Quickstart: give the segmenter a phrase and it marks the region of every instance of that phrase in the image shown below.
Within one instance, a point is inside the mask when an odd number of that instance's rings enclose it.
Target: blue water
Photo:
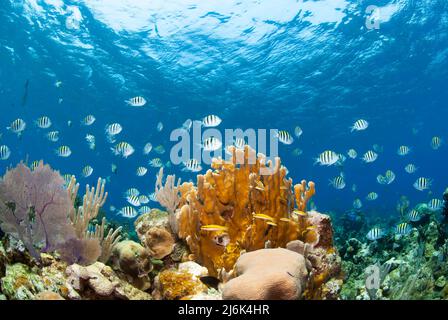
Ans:
[[[64,1],[60,0],[0,0],[0,124],[1,144],[8,145],[13,153],[8,160],[0,162],[0,172],[24,159],[35,160],[42,159],[63,173],[75,174],[81,184],[94,184],[98,177],[110,177],[107,189],[110,195],[105,209],[127,205],[122,195],[127,188],[135,187],[145,194],[153,192],[157,169],[147,166],[148,160],[158,156],[152,151],[147,157],[142,154],[143,144],[163,145],[167,151],[161,158],[169,161],[170,133],[187,119],[200,119],[209,114],[219,115],[223,120],[220,129],[247,128],[288,130],[292,134],[296,125],[303,129],[303,135],[292,144],[279,146],[280,157],[295,182],[306,179],[316,181],[317,193],[314,200],[318,210],[342,212],[351,209],[354,198],[361,197],[366,213],[389,216],[395,214],[395,205],[401,195],[406,195],[413,204],[440,196],[448,183],[446,164],[448,149],[446,142],[437,152],[430,148],[431,137],[438,136],[448,142],[448,89],[448,2],[444,0],[398,1],[374,1],[380,10],[379,29],[368,29],[366,25],[368,1],[323,0],[319,1],[268,0],[211,1],[183,0],[107,0]],[[345,190],[335,190],[327,181],[341,172],[339,168],[313,165],[315,157],[327,148],[344,154],[350,147],[358,151],[358,160],[347,160],[344,167],[347,183]],[[104,134],[105,124],[120,122],[124,129],[117,139],[131,143],[137,151],[127,159],[114,156]],[[60,142],[51,144],[44,136],[48,130],[38,129],[32,122],[42,115],[48,115],[53,123],[52,130],[60,130]],[[376,162],[366,165],[359,159],[374,143],[385,147]],[[28,123],[21,139],[5,129],[14,119],[21,117]],[[430,193],[416,191],[412,185],[419,175],[435,179]],[[383,186],[376,183],[376,176],[388,170],[393,170],[397,177],[391,185]],[[124,101],[136,95],[144,96],[149,102],[143,109],[129,107]],[[360,117],[371,123],[366,131],[350,133],[349,127]],[[62,144],[70,146],[73,153],[69,158],[58,158],[53,151]],[[183,173],[179,165],[164,169],[185,179],[194,179],[194,174]],[[409,145],[413,150],[407,157],[399,157],[395,152],[400,145]],[[97,138],[95,151],[89,150],[84,137],[88,132]],[[90,127],[80,126],[80,120],[92,113],[98,120]],[[87,163],[95,169],[93,175],[86,179],[81,177],[81,170]],[[135,170],[140,164],[150,169],[145,177],[136,177]],[[408,162],[419,166],[417,173],[410,175],[403,170]],[[367,202],[364,197],[373,190],[380,195],[377,201]],[[118,165],[118,175],[111,174],[111,162]],[[291,154],[296,147],[304,151],[298,158]],[[155,130],[158,122],[165,124],[161,133]],[[26,102],[24,98],[27,79],[29,83]],[[358,187],[356,194],[350,190],[353,183]],[[62,81],[61,87],[54,86],[56,81]],[[111,212],[110,219],[118,218]]]

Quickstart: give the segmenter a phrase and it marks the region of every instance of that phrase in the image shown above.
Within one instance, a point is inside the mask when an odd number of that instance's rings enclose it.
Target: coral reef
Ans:
[[[333,243],[333,233],[330,216],[307,210],[307,204],[315,193],[315,183],[303,181],[294,186],[278,157],[273,163],[247,146],[242,150],[231,148],[231,160],[213,159],[211,167],[205,174],[197,176],[197,184],[182,183],[173,176],[164,177],[162,168],[156,178],[156,198],[168,211],[154,209],[138,217],[134,222],[135,232],[134,241],[122,236],[122,227],[110,228],[100,210],[107,198],[104,180],[99,179],[95,187],[86,186],[86,191],[82,198],[78,196],[79,185],[73,176],[64,190],[64,181],[60,174],[41,162],[33,172],[23,164],[7,172],[0,184],[0,222],[5,235],[0,242],[0,299],[52,300],[175,299],[338,299],[341,286],[341,262]],[[22,204],[20,194],[26,194],[26,199]],[[444,279],[439,278],[440,286]]]
[[[300,254],[286,249],[278,248],[276,249],[262,249],[246,253],[240,256],[235,266],[235,272],[236,278],[229,281],[223,286],[223,299],[238,300],[293,300],[300,299],[307,282],[308,272],[306,265],[304,256]]]
[[[177,235],[186,241],[191,252],[189,259],[194,260],[207,268],[211,276],[216,276],[224,279],[228,273],[232,272],[236,262],[242,253],[267,248],[285,247],[290,241],[300,240],[314,248],[317,265],[311,273],[312,288],[307,291],[308,297],[316,299],[322,298],[321,286],[340,272],[340,260],[333,245],[331,220],[328,216],[313,212],[306,212],[307,203],[315,193],[315,183],[303,181],[294,187],[291,179],[286,179],[287,169],[281,165],[280,159],[276,158],[274,163],[267,161],[264,155],[255,153],[248,145],[242,150],[231,147],[229,150],[232,155],[231,160],[213,159],[211,165],[212,169],[197,177],[197,186],[179,181],[174,186],[175,176],[167,176],[166,185],[162,185],[163,171],[159,172],[156,189],[160,194],[161,204],[167,207],[170,213],[170,225],[172,230],[178,230]],[[270,173],[263,176],[263,172]]]
[[[426,218],[414,223],[412,232],[406,236],[393,234],[377,241],[369,241],[362,235],[346,239],[344,243],[340,245],[340,250],[345,278],[341,293],[342,299],[351,299],[366,300],[370,299],[393,300],[440,299],[448,299],[448,287],[445,281],[448,270],[448,241],[438,218],[436,214],[430,212],[425,204],[415,206],[420,213],[426,215]],[[378,279],[373,278],[377,285],[372,288],[366,287],[366,280],[376,273]]]

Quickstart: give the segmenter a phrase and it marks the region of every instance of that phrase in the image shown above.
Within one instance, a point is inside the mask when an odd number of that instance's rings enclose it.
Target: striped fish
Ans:
[[[222,121],[219,116],[213,115],[207,115],[209,116],[204,117],[201,122],[204,127],[215,127],[219,125]]]
[[[137,207],[141,205],[140,200],[139,202],[139,197],[137,196],[131,195],[126,198],[126,199],[128,203],[132,205]]]
[[[428,202],[428,206],[431,211],[438,211],[442,209],[444,205],[444,201],[439,199],[432,199]]]
[[[141,107],[145,106],[147,102],[145,98],[141,96],[137,96],[125,101],[127,104],[133,107]]]
[[[96,120],[96,118],[92,115],[87,115],[81,122],[81,124],[86,125],[84,126],[89,126],[93,124]]]
[[[412,227],[409,223],[405,222],[398,224],[395,228],[395,233],[399,235],[407,235],[412,231]]]
[[[125,218],[129,218],[130,219],[135,218],[138,214],[138,212],[133,207],[129,206],[124,206],[118,213],[118,214]]]
[[[142,166],[139,166],[136,170],[136,175],[140,177],[144,176],[147,173],[148,169]]]
[[[57,155],[57,156],[62,157],[69,157],[72,153],[71,149],[67,146],[63,145],[64,146],[61,146],[55,151]]]
[[[26,122],[20,118],[15,120],[10,124],[10,126],[5,129],[12,131],[10,132],[16,133],[19,137],[26,128]]]
[[[378,240],[382,238],[386,235],[386,233],[383,229],[376,227],[374,227],[367,233],[366,238],[369,240],[373,241]]]
[[[181,170],[184,171],[197,172],[202,170],[202,168],[198,161],[199,160],[193,159],[187,160],[189,161],[184,162],[184,168]]]
[[[36,125],[40,128],[45,129],[49,128],[52,124],[51,120],[50,119],[48,116],[42,116],[35,121]]]
[[[420,221],[422,217],[422,213],[421,212],[414,209],[407,214],[407,216],[408,220],[412,222],[416,222]]]
[[[366,120],[362,119],[360,119],[356,121],[355,122],[351,128],[351,132],[355,131],[359,131],[366,130],[368,128],[369,124]]]
[[[36,160],[32,162],[30,167],[31,171],[34,171],[39,165],[40,161]]]
[[[0,160],[6,160],[10,157],[11,153],[11,152],[8,146],[6,145],[1,145],[0,148]]]
[[[432,180],[424,177],[420,177],[415,181],[413,185],[415,189],[419,190],[420,191],[428,190],[431,186],[432,184]]]
[[[83,169],[82,171],[82,175],[85,179],[86,178],[93,174],[93,169],[90,165],[86,165]]]
[[[315,163],[322,165],[330,166],[336,163],[339,159],[339,155],[333,151],[327,150],[323,152],[322,152],[315,161]]]
[[[161,159],[159,158],[155,158],[151,160],[147,163],[152,167],[156,167],[156,168],[164,166],[163,165],[163,163]]]
[[[52,142],[57,142],[59,139],[59,131],[51,131],[47,133],[46,136],[47,139]]]
[[[436,136],[431,139],[431,148],[434,150],[436,150],[440,148],[442,144],[442,139],[439,137]]]
[[[413,164],[408,164],[407,166],[406,164],[405,170],[408,174],[412,174],[416,172],[419,169]]]
[[[278,130],[277,136],[280,142],[284,144],[289,145],[293,143],[294,141],[294,140],[290,133],[285,130],[280,130],[279,132]]]
[[[203,147],[205,151],[215,151],[221,148],[222,144],[222,142],[218,138],[211,136],[213,137],[206,138],[203,143]]]
[[[373,162],[378,159],[378,154],[371,150],[368,150],[363,156],[363,158],[362,158],[365,163],[369,163]]]
[[[145,204],[149,203],[150,200],[149,199],[146,195],[142,194],[138,196],[138,198],[141,204]]]
[[[139,211],[140,214],[147,214],[151,212],[151,208],[148,206],[143,206],[141,207],[140,207],[138,211]]]
[[[120,142],[117,144],[112,148],[111,149],[112,151],[115,155],[119,155],[125,158],[127,158],[134,153],[135,149],[129,143],[125,142]]]
[[[375,192],[370,192],[366,197],[367,200],[369,201],[373,201],[377,199],[378,198],[378,194]]]
[[[116,135],[120,133],[121,133],[122,129],[123,129],[120,123],[113,123],[111,124],[107,124],[105,128],[105,133],[108,135]]]
[[[330,180],[330,185],[331,185],[336,189],[340,190],[345,188],[346,184],[344,178],[342,176],[338,176]]]
[[[404,156],[409,154],[411,150],[411,148],[407,146],[400,146],[397,151],[397,154],[400,156]]]

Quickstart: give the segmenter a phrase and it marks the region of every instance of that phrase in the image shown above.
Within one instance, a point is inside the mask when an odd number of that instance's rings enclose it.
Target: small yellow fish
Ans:
[[[201,230],[206,231],[227,231],[228,229],[227,227],[219,225],[215,225],[211,224],[213,225],[207,225],[201,226]]]
[[[267,224],[271,226],[277,227],[277,224],[271,221],[268,221]]]
[[[291,222],[292,220],[288,218],[280,218],[279,221],[286,222]]]
[[[264,214],[257,214],[253,213],[253,217],[256,219],[266,220],[268,221],[272,221],[273,223],[274,219],[274,218],[268,215]]]
[[[307,215],[307,213],[303,211],[298,210],[294,210],[293,213],[299,216],[303,216],[306,217]]]

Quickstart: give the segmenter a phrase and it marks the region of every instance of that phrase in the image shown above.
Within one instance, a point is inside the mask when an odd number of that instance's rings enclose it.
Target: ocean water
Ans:
[[[0,143],[11,148],[11,157],[0,162],[0,172],[22,160],[43,160],[62,173],[75,174],[81,184],[94,184],[98,177],[108,178],[109,198],[105,207],[109,219],[128,222],[109,209],[127,205],[122,192],[133,186],[145,194],[153,192],[157,169],[147,165],[149,160],[159,156],[165,163],[170,160],[170,149],[175,145],[169,135],[187,119],[199,120],[210,114],[218,115],[223,121],[216,129],[285,129],[293,135],[295,126],[303,128],[303,135],[291,145],[279,144],[279,155],[295,182],[305,179],[316,181],[317,193],[313,200],[319,211],[341,213],[351,209],[354,198],[362,199],[365,214],[384,216],[396,215],[396,201],[404,194],[414,204],[441,197],[448,184],[447,156],[448,122],[448,2],[444,0],[377,0],[373,15],[367,10],[372,1],[328,0],[312,1],[292,0],[264,1],[253,0],[223,1],[173,0],[84,0],[74,1],[52,0],[0,0]],[[128,141],[135,149],[135,153],[126,159],[114,155],[104,133],[106,124],[118,122],[124,127],[116,141]],[[359,153],[356,160],[347,159],[343,167],[314,165],[315,158],[326,149],[345,154],[351,147]],[[359,158],[376,143],[384,148],[377,161],[366,165]],[[27,127],[20,139],[5,128],[18,117],[26,121]],[[195,180],[196,173],[183,172],[181,165],[172,165],[164,170],[185,180]],[[434,179],[430,191],[419,192],[412,185],[419,176]],[[396,174],[395,182],[386,186],[377,184],[376,177],[389,169]],[[327,181],[342,172],[348,185],[342,190],[335,190]],[[143,155],[142,149],[147,142],[165,147],[166,153]],[[53,123],[51,129],[38,129],[33,121],[45,114]],[[143,108],[129,106],[125,101],[135,96],[144,96],[148,102]],[[351,133],[350,128],[358,118],[370,122],[367,130]],[[67,158],[58,157],[54,151],[60,145],[69,145],[73,154]],[[44,134],[50,130],[60,130],[60,139],[56,144],[47,140]],[[96,136],[96,150],[90,150],[85,139],[86,133]],[[81,120],[90,113],[97,118],[92,126],[81,126]],[[411,153],[403,158],[396,154],[400,145],[411,146]],[[435,135],[443,140],[441,148],[434,151],[429,144]],[[95,171],[89,178],[81,178],[84,165],[91,165]],[[404,166],[411,162],[419,168],[415,174],[405,173]],[[136,177],[135,170],[140,165],[149,169],[145,177]],[[380,195],[376,201],[368,202],[364,198],[372,190]],[[111,173],[111,163],[117,164],[118,174]],[[299,157],[292,153],[297,147],[304,152]],[[163,122],[163,130],[158,132],[156,126]],[[356,193],[351,190],[353,183],[358,187]],[[202,173],[209,167],[204,163]]]

